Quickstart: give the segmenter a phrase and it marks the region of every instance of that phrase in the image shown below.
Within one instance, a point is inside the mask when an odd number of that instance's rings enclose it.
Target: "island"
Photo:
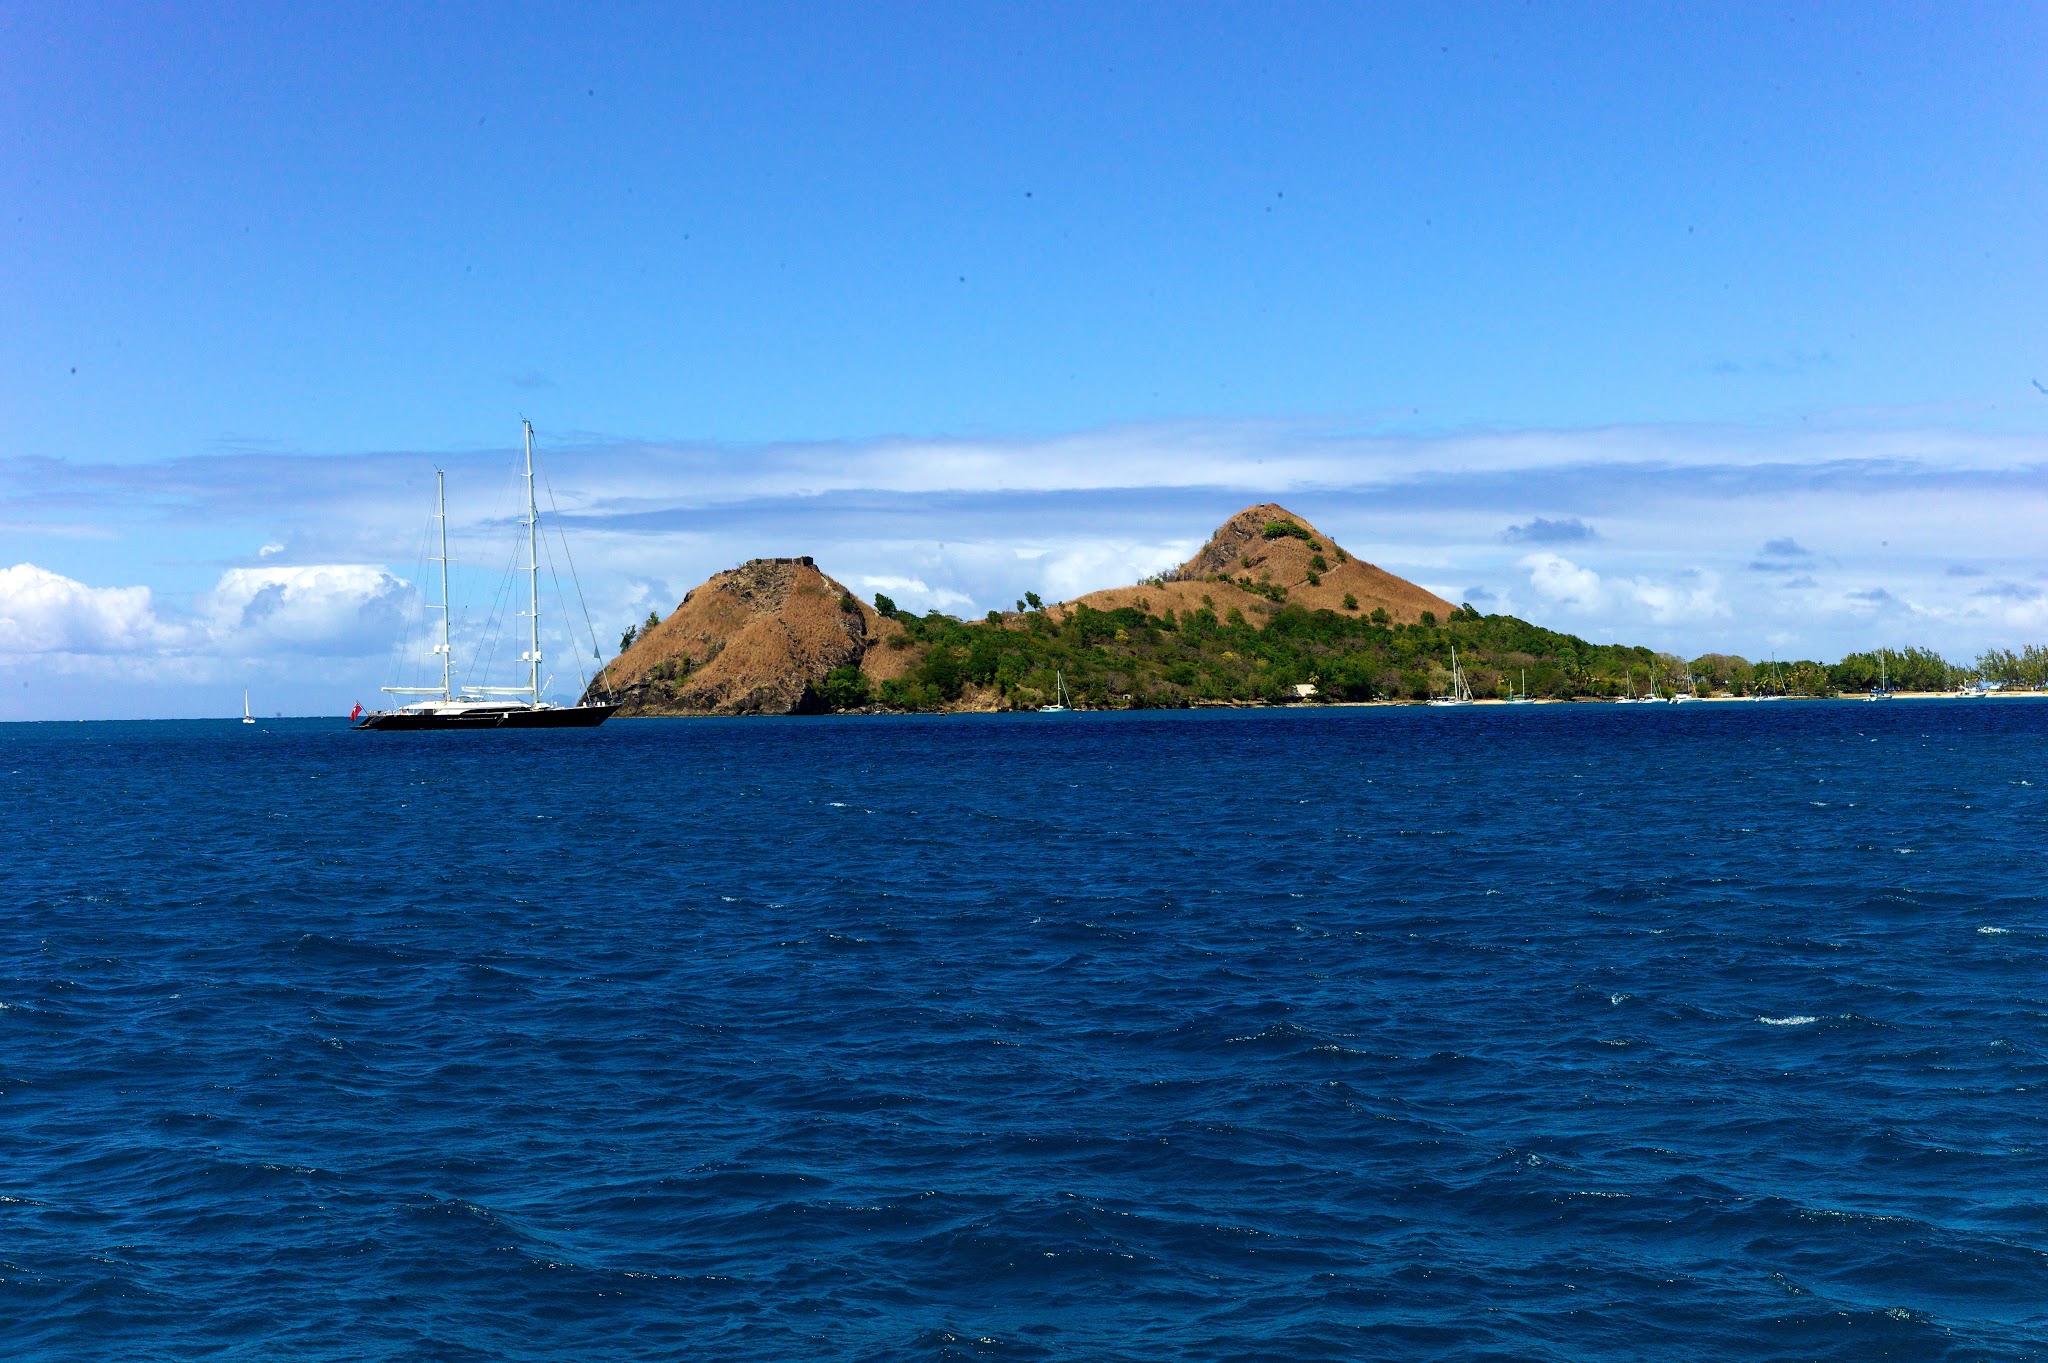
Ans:
[[[1447,600],[1356,556],[1304,518],[1274,503],[1247,507],[1220,526],[1189,561],[1152,579],[1048,605],[1032,593],[978,621],[901,610],[885,594],[864,602],[805,556],[754,559],[716,575],[688,593],[673,611],[626,632],[621,651],[591,684],[585,701],[610,698],[623,716],[742,715],[1030,710],[1052,701],[1062,677],[1077,709],[1139,709],[1201,706],[1421,702],[1453,688],[1453,655],[1475,699],[1608,700],[1651,694],[1667,697],[1825,696],[1868,687],[1880,673],[1876,654],[1854,654],[1833,665],[1805,660],[1757,664],[1718,652],[1690,660],[1636,645],[1602,644]],[[1905,649],[1886,653],[1889,681],[1901,690],[1955,690],[1965,674],[1929,650]]]

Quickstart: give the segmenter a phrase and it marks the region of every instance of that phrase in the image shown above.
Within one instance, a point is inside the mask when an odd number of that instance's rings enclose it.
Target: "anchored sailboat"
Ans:
[[[1748,699],[1759,702],[1773,702],[1786,700],[1787,688],[1785,680],[1773,657],[1766,665],[1766,670],[1760,672],[1754,689]],[[1774,694],[1766,688],[1774,684],[1778,689]]]
[[[1452,689],[1448,694],[1431,699],[1428,703],[1434,706],[1465,706],[1473,704],[1473,698],[1457,658],[1454,646],[1451,650],[1451,659]]]
[[[523,568],[529,580],[528,649],[520,655],[529,672],[526,686],[456,686],[451,644],[445,475],[437,469],[436,522],[439,530],[440,603],[427,608],[440,611],[439,640],[433,650],[441,662],[440,687],[383,687],[387,694],[425,697],[400,708],[364,714],[352,727],[361,730],[482,729],[596,727],[618,709],[617,703],[558,706],[543,700],[539,614],[538,512],[531,422],[522,421],[525,453],[524,474],[528,502],[526,519],[528,562]]]
[[[1056,702],[1039,707],[1042,713],[1062,713],[1070,711],[1070,698],[1064,684],[1063,673],[1056,670]]]

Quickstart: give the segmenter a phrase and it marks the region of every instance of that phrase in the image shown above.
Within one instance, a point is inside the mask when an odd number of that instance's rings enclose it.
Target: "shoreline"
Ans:
[[[1433,708],[1430,701],[1406,699],[1361,701],[1307,700],[1279,703],[1244,701],[1197,702],[1183,706],[1072,708],[1067,714],[1159,714],[1202,711],[1310,712],[1329,709],[1381,708]],[[646,719],[720,719],[870,717],[960,717],[976,715],[1028,715],[1041,713],[1035,706],[1011,709],[977,707],[956,709],[902,710],[863,708],[806,716],[778,715],[734,715],[703,712],[616,716],[619,721]],[[1925,701],[1992,699],[1996,698],[2048,700],[2048,691],[1985,693],[1981,696],[1948,692],[1894,692],[1892,699]],[[1613,697],[1564,698],[1532,698],[1529,705],[1554,707],[1571,705],[1608,706],[1618,703]],[[1794,702],[1867,702],[1869,698],[1865,693],[1846,693],[1835,696],[1789,696],[1781,699]],[[1701,704],[1766,703],[1739,696],[1696,697]],[[1511,702],[1498,697],[1470,701],[1471,707],[1506,708]]]

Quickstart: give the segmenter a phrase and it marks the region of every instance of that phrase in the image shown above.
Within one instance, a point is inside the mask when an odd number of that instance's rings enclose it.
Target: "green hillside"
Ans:
[[[1862,659],[1876,676],[1875,655],[1856,655],[1833,667],[1809,661],[1756,665],[1731,655],[1709,655],[1691,662],[1646,648],[1596,644],[1516,619],[1460,607],[1446,619],[1395,625],[1381,611],[1366,617],[1283,604],[1257,624],[1236,608],[1153,612],[1144,604],[1107,611],[1080,605],[1062,620],[1046,610],[992,614],[984,621],[964,621],[935,613],[915,617],[878,595],[876,609],[905,628],[895,647],[916,652],[904,676],[875,684],[856,667],[840,668],[814,687],[809,709],[949,709],[974,692],[1004,708],[1029,708],[1050,700],[1060,673],[1078,705],[1094,708],[1169,708],[1200,704],[1292,702],[1304,682],[1328,700],[1426,699],[1449,688],[1452,648],[1476,697],[1504,696],[1523,684],[1534,698],[1610,697],[1655,686],[1668,695],[1691,675],[1698,690],[1745,694],[1756,689],[1817,696],[1861,685]],[[1955,684],[1959,672],[1922,649],[1889,655],[1894,685],[1944,687]]]

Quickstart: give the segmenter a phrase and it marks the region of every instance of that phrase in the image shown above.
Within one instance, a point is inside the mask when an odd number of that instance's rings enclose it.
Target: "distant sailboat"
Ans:
[[[1865,698],[1869,701],[1878,701],[1892,698],[1893,693],[1889,685],[1885,649],[1879,648],[1880,676],[1878,685]]]
[[[1464,706],[1473,704],[1473,698],[1457,658],[1454,646],[1451,651],[1452,690],[1449,694],[1431,699],[1428,704],[1436,706]]]
[[[1526,689],[1526,669],[1520,669],[1520,690],[1515,694],[1509,695],[1507,703],[1512,704],[1533,704],[1532,700],[1528,695]]]
[[[1063,673],[1056,670],[1056,703],[1040,706],[1040,713],[1064,713],[1070,711],[1069,696],[1064,684]]]
[[[1774,658],[1767,664],[1770,678],[1779,688],[1775,695],[1762,690],[1763,683],[1759,682],[1759,690],[1752,698],[1759,701],[1781,701],[1786,699],[1786,686],[1782,675]]]
[[[252,725],[256,722],[253,718],[250,708],[249,697],[249,692],[245,688],[244,705],[244,714],[242,718],[242,723]]]

